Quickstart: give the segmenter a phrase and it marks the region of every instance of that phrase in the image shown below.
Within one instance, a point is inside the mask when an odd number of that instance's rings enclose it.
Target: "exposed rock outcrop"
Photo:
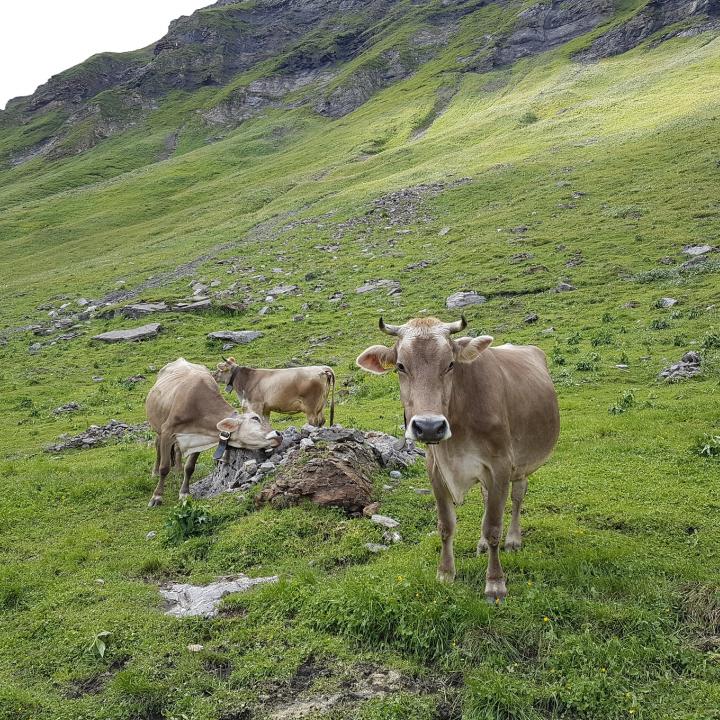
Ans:
[[[665,27],[684,20],[706,16],[720,19],[720,2],[716,0],[652,0],[624,24],[612,29],[595,40],[588,49],[575,56],[577,60],[588,62],[623,53],[635,47],[653,34]]]

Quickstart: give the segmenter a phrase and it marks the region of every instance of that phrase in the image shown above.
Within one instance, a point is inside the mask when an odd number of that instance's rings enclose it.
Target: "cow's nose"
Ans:
[[[446,419],[442,416],[417,416],[412,419],[411,425],[413,432],[417,440],[428,443],[435,443],[445,439],[448,435],[448,424]]]

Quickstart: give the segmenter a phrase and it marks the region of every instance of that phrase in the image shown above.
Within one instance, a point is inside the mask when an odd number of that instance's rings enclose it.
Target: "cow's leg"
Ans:
[[[152,472],[152,476],[159,476],[160,454],[160,434],[157,434],[155,440],[155,446],[156,456],[155,461]]]
[[[456,573],[455,568],[453,542],[456,524],[456,513],[453,499],[429,456],[427,460],[428,472],[432,486],[438,514],[438,531],[442,542],[439,565],[437,572],[437,579],[442,582],[453,582]]]
[[[484,534],[485,518],[485,514],[487,513],[488,497],[488,491],[484,480],[481,480],[481,487],[484,505],[484,511],[481,535],[477,545],[477,556],[488,551],[488,542]]]
[[[183,472],[183,461],[182,454],[180,448],[176,442],[172,449],[172,458],[173,462],[174,470],[179,473]]]
[[[512,483],[511,497],[512,503],[512,512],[510,526],[507,533],[504,547],[506,551],[511,551],[519,549],[522,544],[520,522],[520,516],[523,501],[527,491],[528,483],[527,477]]]
[[[488,564],[486,576],[485,596],[489,603],[501,602],[507,593],[504,575],[499,556],[499,546],[502,535],[503,516],[509,490],[509,473],[495,471],[487,487],[488,498],[484,515],[482,533],[488,544]]]
[[[160,460],[158,470],[159,480],[148,505],[151,507],[162,504],[165,480],[170,470],[171,464],[172,447],[174,442],[174,438],[170,433],[160,434]]]
[[[184,468],[184,473],[183,482],[180,489],[179,497],[181,501],[189,497],[189,482],[194,472],[199,452],[191,453],[185,463]]]

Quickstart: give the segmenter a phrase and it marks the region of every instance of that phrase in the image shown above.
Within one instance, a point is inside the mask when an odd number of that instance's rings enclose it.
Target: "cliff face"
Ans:
[[[221,90],[216,99],[204,100],[195,111],[211,133],[217,126],[231,127],[270,109],[291,109],[302,106],[330,118],[338,118],[360,107],[379,90],[405,78],[450,47],[458,34],[489,8],[504,21],[496,27],[478,22],[483,34],[475,39],[476,52],[455,58],[453,72],[485,72],[558,47],[588,33],[607,28],[574,57],[582,62],[592,61],[626,51],[666,27],[688,20],[709,23],[720,14],[720,0],[651,0],[622,22],[616,22],[614,0],[553,0],[532,5],[515,0],[412,0],[259,0],[244,2],[221,1],[171,22],[167,34],[152,47],[129,53],[103,53],[50,79],[29,97],[13,99],[0,114],[0,133],[27,128],[3,148],[5,164],[17,165],[39,156],[55,158],[86,151],[103,140],[143,121],[173,92],[191,93],[214,88]]]

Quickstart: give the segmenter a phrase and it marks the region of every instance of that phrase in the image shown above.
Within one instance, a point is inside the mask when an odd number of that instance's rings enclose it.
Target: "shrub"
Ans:
[[[211,526],[211,518],[206,508],[198,505],[194,505],[191,501],[186,499],[181,505],[173,509],[166,521],[165,526],[167,541],[171,544],[177,545],[190,537],[207,532]]]
[[[650,324],[650,329],[655,330],[662,330],[667,329],[671,326],[666,320],[658,319],[654,319]]]
[[[519,125],[524,127],[535,123],[540,120],[539,116],[535,112],[531,111],[526,111],[519,119]]]
[[[622,414],[635,405],[635,397],[632,390],[625,390],[619,397],[617,403],[611,406],[608,410],[611,414]]]
[[[704,337],[701,344],[701,348],[705,351],[712,349],[716,349],[720,348],[720,334],[713,332],[711,333],[707,333]]]
[[[580,360],[576,365],[576,370],[586,372],[593,372],[597,370],[598,362],[601,359],[597,353],[589,353],[585,358]]]
[[[706,434],[698,438],[692,449],[693,453],[705,458],[720,457],[720,435]]]

